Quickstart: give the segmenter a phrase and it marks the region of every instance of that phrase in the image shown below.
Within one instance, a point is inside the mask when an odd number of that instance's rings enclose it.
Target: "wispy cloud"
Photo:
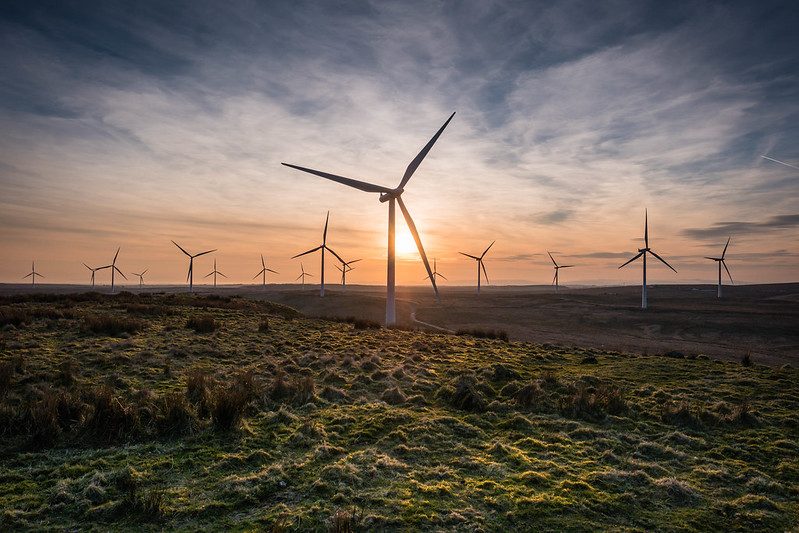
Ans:
[[[719,222],[707,228],[689,228],[684,230],[683,234],[692,238],[701,239],[716,239],[734,235],[761,234],[778,230],[782,230],[791,229],[799,227],[799,214],[794,214],[790,215],[777,215],[761,222],[751,222],[737,221]]]

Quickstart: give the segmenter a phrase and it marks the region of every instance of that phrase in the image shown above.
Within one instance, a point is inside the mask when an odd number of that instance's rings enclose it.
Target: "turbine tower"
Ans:
[[[304,271],[304,267],[302,261],[301,263],[301,272],[302,272],[299,277],[295,279],[295,281],[301,279],[302,279],[302,286],[306,285],[305,284],[305,278],[306,276],[313,277],[313,275]]]
[[[321,251],[321,274],[320,297],[324,297],[325,293],[325,252],[326,250],[332,253],[340,262],[344,263],[343,259],[334,251],[326,245],[326,240],[329,218],[329,211],[328,211],[323,233],[323,240],[322,244],[312,249],[294,256],[291,259],[297,258],[317,251]]]
[[[35,271],[35,262],[32,262],[32,267],[31,272],[22,278],[23,279],[30,277],[31,277],[31,280],[32,286],[35,286],[35,280],[36,276],[38,276],[42,278],[44,278],[44,276]]]
[[[383,203],[388,202],[388,225],[386,325],[390,326],[396,324],[395,296],[395,204],[399,204],[400,209],[413,236],[428,275],[432,274],[420,237],[413,221],[401,197],[405,186],[408,182],[441,134],[452,119],[455,113],[453,113],[408,166],[398,186],[394,189],[332,174],[284,163],[284,165],[298,170],[306,172],[367,192],[380,194],[379,200]],[[438,302],[439,296],[434,275],[430,278]]]
[[[360,261],[363,259],[358,259],[347,262],[342,262],[342,267],[336,266],[336,267],[342,274],[341,282],[342,286],[346,286],[346,273],[355,269],[350,265]]]
[[[569,268],[575,265],[558,265],[554,259],[549,251],[547,252],[554,266],[554,274],[553,283],[557,292],[559,289],[559,269],[564,268]]]
[[[477,294],[480,294],[481,286],[481,268],[487,284],[489,282],[489,278],[488,278],[486,269],[484,264],[483,259],[495,242],[494,240],[485,250],[479,257],[469,254],[462,252],[458,252],[461,254],[477,261]]]
[[[643,270],[642,293],[642,309],[647,309],[647,293],[646,270],[646,254],[649,253],[659,260],[669,268],[676,273],[677,271],[662,258],[650,249],[648,235],[648,214],[645,209],[645,233],[644,235],[645,247],[641,249],[638,249],[638,254],[620,266],[619,269],[641,257],[643,258]]]
[[[732,284],[734,284],[731,274],[727,266],[725,261],[725,257],[726,251],[729,245],[731,237],[729,237],[727,242],[723,250],[722,256],[718,258],[710,257],[704,257],[707,259],[715,261],[718,263],[718,283],[717,298],[721,299],[722,295],[722,264],[726,271]]]
[[[217,270],[217,266],[216,259],[214,259],[214,266],[213,271],[208,274],[204,277],[206,278],[212,275],[214,276],[213,278],[214,284],[214,288],[216,288],[217,284],[217,274],[227,278],[227,276]]]
[[[144,274],[148,272],[148,269],[146,269],[141,273],[131,273],[134,275],[138,276],[140,279],[139,287],[141,288],[143,285],[143,278]]]
[[[434,258],[434,262],[432,276],[435,277],[439,277],[443,279],[448,281],[448,279],[443,275],[437,272],[437,262],[436,258]],[[424,280],[422,281],[427,280],[431,277],[430,276],[428,276],[422,279]]]
[[[266,281],[266,272],[272,272],[270,273],[280,274],[273,270],[266,267],[264,258],[261,253],[262,270],[253,277],[255,280],[259,275],[262,276],[262,285],[265,289]]]
[[[93,289],[95,286],[95,275],[98,270],[101,270],[108,267],[99,267],[95,268],[89,267],[86,263],[82,263],[87,269],[91,271],[91,285]]]
[[[111,293],[114,294],[115,280],[115,273],[117,272],[122,275],[125,280],[127,280],[127,278],[119,268],[115,264],[119,253],[121,248],[118,248],[111,264],[103,267],[98,268],[98,270],[107,268],[111,270],[112,274],[111,279]]]
[[[173,244],[181,250],[184,254],[190,258],[189,268],[188,269],[187,280],[189,284],[189,292],[193,292],[193,262],[194,258],[211,253],[217,251],[216,249],[202,252],[197,254],[192,255],[179,245],[172,239]]]

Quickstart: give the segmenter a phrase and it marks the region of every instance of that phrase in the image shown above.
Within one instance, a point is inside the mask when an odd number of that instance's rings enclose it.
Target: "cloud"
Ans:
[[[799,214],[791,215],[776,215],[762,222],[749,222],[739,221],[719,222],[708,228],[690,228],[683,230],[682,234],[692,238],[707,240],[712,239],[725,238],[729,236],[753,234],[760,234],[780,230],[793,229],[799,227]]]

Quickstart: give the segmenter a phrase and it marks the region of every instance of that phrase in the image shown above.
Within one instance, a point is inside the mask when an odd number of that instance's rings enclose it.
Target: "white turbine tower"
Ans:
[[[552,282],[555,287],[555,290],[558,291],[559,289],[559,269],[564,268],[570,268],[576,265],[558,265],[554,259],[549,251],[547,252],[554,266],[554,277]]]
[[[294,281],[302,279],[302,286],[306,285],[305,284],[305,280],[306,276],[311,277],[313,277],[313,275],[304,271],[304,266],[302,262],[301,263],[301,274]]]
[[[312,249],[294,256],[290,259],[296,258],[319,251],[321,252],[321,266],[320,297],[324,297],[325,293],[325,251],[331,252],[340,262],[344,263],[343,259],[334,251],[326,245],[326,240],[329,218],[329,210],[327,213],[326,220],[323,232],[323,240],[322,244]],[[304,285],[304,278],[303,283]]]
[[[227,276],[217,270],[217,266],[216,259],[214,259],[214,266],[213,271],[208,274],[204,277],[206,278],[212,275],[213,275],[213,285],[215,289],[217,285],[217,274],[227,278]]]
[[[24,279],[31,276],[31,280],[32,286],[35,286],[35,282],[36,276],[38,276],[42,278],[44,278],[44,276],[35,271],[35,262],[32,262],[32,267],[31,272],[23,277],[22,279]]]
[[[388,228],[386,326],[396,324],[395,301],[395,203],[399,205],[400,209],[413,236],[428,274],[432,273],[417,230],[413,221],[401,197],[405,186],[408,182],[443,131],[455,115],[454,112],[408,166],[398,186],[394,189],[294,165],[282,163],[286,166],[322,177],[366,192],[380,193],[379,202],[388,202]],[[434,276],[430,276],[437,301],[439,296]]]
[[[481,269],[483,274],[485,277],[486,283],[489,283],[489,279],[487,273],[483,260],[485,256],[490,249],[496,241],[493,241],[485,250],[479,257],[469,254],[463,252],[459,252],[460,254],[473,259],[477,261],[477,294],[480,294],[481,286]]]
[[[147,273],[149,269],[146,269],[140,273],[131,273],[134,275],[138,276],[140,279],[139,287],[141,288],[143,285],[143,275]]]
[[[354,263],[361,261],[363,259],[357,259],[351,261],[342,263],[342,267],[336,266],[336,268],[342,273],[341,282],[342,286],[346,288],[346,274],[350,271],[354,270],[355,268],[351,266]]]
[[[194,258],[211,253],[217,251],[216,249],[202,252],[197,254],[192,255],[184,249],[173,240],[172,239],[173,244],[181,250],[184,254],[190,258],[189,268],[188,269],[187,280],[189,283],[189,292],[193,292],[193,262]]]
[[[89,267],[86,263],[82,263],[87,269],[91,271],[91,285],[93,289],[95,286],[95,275],[98,270],[101,270],[108,267],[99,267],[95,268]]]
[[[676,273],[677,271],[662,258],[650,249],[648,235],[648,214],[645,209],[645,233],[644,235],[645,247],[641,249],[638,249],[638,254],[626,262],[618,268],[620,269],[630,263],[641,257],[643,258],[643,271],[642,294],[642,309],[647,309],[648,304],[647,299],[646,265],[646,254],[649,253],[659,260],[669,268]]]
[[[262,276],[262,285],[265,289],[266,281],[266,272],[272,272],[270,273],[280,274],[273,270],[266,267],[264,258],[261,253],[262,270],[257,273],[252,279],[256,279],[258,276]]]
[[[125,280],[127,280],[127,278],[124,274],[115,264],[121,248],[118,248],[111,264],[103,267],[98,268],[98,270],[107,268],[111,270],[112,274],[111,279],[111,293],[114,294],[115,280],[115,273],[117,272],[122,275]]]
[[[729,245],[731,237],[729,237],[727,242],[723,250],[722,256],[718,258],[710,257],[704,257],[707,259],[715,261],[718,263],[718,283],[717,298],[721,299],[722,295],[722,265],[727,273],[732,284],[734,284],[731,274],[727,266],[725,261],[725,257],[726,251]]]

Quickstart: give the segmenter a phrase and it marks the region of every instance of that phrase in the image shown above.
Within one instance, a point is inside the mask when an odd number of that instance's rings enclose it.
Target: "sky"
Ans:
[[[408,164],[453,111],[456,115],[408,184],[402,196],[420,231],[426,252],[452,284],[475,283],[475,264],[458,251],[477,255],[496,239],[485,261],[492,284],[550,284],[553,273],[547,251],[572,268],[562,272],[561,283],[640,283],[640,265],[617,268],[642,246],[644,210],[648,209],[651,247],[679,271],[651,262],[648,277],[654,283],[715,282],[716,265],[702,256],[717,256],[731,235],[728,264],[737,283],[799,281],[799,10],[797,2],[527,1],[314,2],[300,1],[6,1],[0,4],[0,280],[13,284],[30,271],[31,260],[49,283],[86,283],[90,274],[81,263],[104,266],[121,246],[118,265],[127,274],[148,268],[148,283],[181,283],[188,263],[171,239],[193,253],[215,248],[219,251],[196,260],[197,278],[211,271],[214,257],[229,282],[246,283],[261,269],[259,253],[278,273],[268,281],[291,282],[300,272],[299,260],[289,258],[319,244],[326,213],[330,210],[329,246],[346,259],[363,259],[349,276],[350,283],[385,284],[387,209],[376,196],[279,165],[288,162],[387,186],[396,187]],[[426,273],[398,211],[398,284],[422,284]],[[319,279],[319,256],[305,256],[302,264]],[[329,283],[339,274],[328,265]]]

